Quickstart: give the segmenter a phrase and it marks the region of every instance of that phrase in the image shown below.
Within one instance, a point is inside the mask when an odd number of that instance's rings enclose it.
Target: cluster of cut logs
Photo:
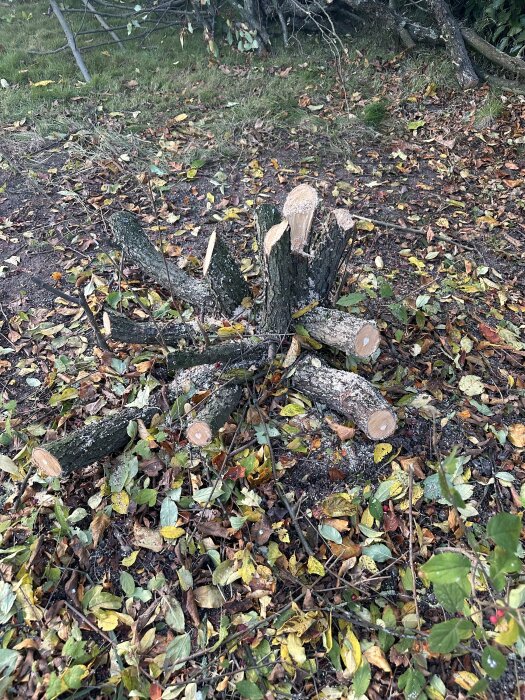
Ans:
[[[66,475],[104,457],[123,450],[129,441],[128,427],[131,420],[147,427],[158,413],[173,416],[176,403],[188,442],[198,447],[207,446],[246,396],[245,388],[267,373],[272,362],[281,360],[291,387],[352,421],[372,440],[385,439],[395,431],[396,417],[390,405],[376,389],[360,375],[331,367],[319,354],[312,352],[308,338],[358,358],[368,358],[377,351],[381,339],[375,323],[330,307],[330,294],[345,256],[354,225],[349,211],[336,208],[322,221],[315,215],[319,202],[316,190],[304,183],[290,193],[281,212],[270,203],[259,206],[256,217],[262,291],[256,300],[226,244],[216,231],[211,235],[203,265],[203,279],[194,278],[170,260],[153,244],[133,213],[125,211],[114,214],[111,220],[112,238],[127,259],[173,296],[192,306],[199,320],[191,322],[138,322],[107,307],[103,314],[106,337],[118,343],[160,345],[167,351],[167,363],[171,381],[153,396],[149,405],[140,408],[128,407],[33,450],[33,462],[46,475]],[[245,330],[240,340],[213,341],[214,331],[226,319]],[[307,350],[294,353],[292,364],[282,361],[293,337],[297,346],[306,335]],[[294,324],[301,324],[301,335],[294,336]]]

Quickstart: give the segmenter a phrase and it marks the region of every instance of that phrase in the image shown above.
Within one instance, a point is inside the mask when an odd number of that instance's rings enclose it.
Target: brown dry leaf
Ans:
[[[508,438],[512,445],[516,447],[521,448],[525,447],[525,424],[514,424],[509,427]]]
[[[301,347],[299,339],[297,335],[294,335],[292,339],[291,343],[283,363],[283,367],[287,368],[294,364],[299,356],[301,351]]]
[[[402,468],[406,473],[410,473],[411,468],[416,477],[420,479],[424,479],[425,475],[423,469],[423,463],[420,457],[405,457],[397,459]]]
[[[334,421],[330,418],[326,416],[325,420],[333,432],[338,436],[341,441],[349,440],[353,438],[355,434],[355,428],[342,425]]]
[[[354,543],[348,538],[343,538],[342,544],[338,544],[333,542],[329,542],[329,546],[331,551],[338,559],[343,560],[347,560],[356,557],[361,553],[361,549],[360,545]]]
[[[377,646],[372,646],[366,650],[363,654],[364,656],[370,664],[380,668],[386,672],[391,674],[392,670],[391,667],[382,650]]]
[[[224,600],[222,595],[217,587],[212,585],[205,585],[194,589],[193,593],[196,604],[201,608],[212,609],[222,607]]]
[[[92,534],[94,548],[96,548],[105,530],[108,526],[110,522],[110,518],[107,514],[102,511],[98,511],[95,515],[89,527]]]
[[[335,518],[331,518],[324,521],[324,523],[333,527],[339,532],[346,532],[349,528],[348,521],[344,519]]]
[[[163,540],[159,530],[152,530],[135,523],[134,522],[133,531],[133,545],[156,552],[160,552],[163,547]]]

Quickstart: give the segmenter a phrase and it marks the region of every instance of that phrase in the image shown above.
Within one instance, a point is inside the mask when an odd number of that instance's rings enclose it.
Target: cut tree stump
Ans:
[[[290,229],[286,220],[270,228],[265,235],[262,254],[263,263],[262,276],[263,274],[264,298],[263,315],[261,323],[263,330],[268,333],[285,334],[289,327],[291,315],[291,307],[292,269]]]
[[[210,238],[203,267],[205,282],[196,280],[165,258],[150,240],[135,215],[127,211],[114,214],[111,220],[112,234],[126,256],[169,292],[201,310],[201,320],[188,323],[136,322],[107,307],[104,313],[105,328],[112,339],[132,344],[158,344],[175,347],[182,340],[201,346],[168,353],[168,367],[174,378],[151,395],[149,405],[143,408],[124,407],[120,411],[34,450],[32,457],[41,473],[56,476],[68,474],[108,455],[122,450],[128,442],[127,430],[130,420],[150,421],[156,413],[164,413],[167,425],[187,418],[186,433],[188,440],[196,446],[207,446],[242,399],[244,388],[271,374],[278,339],[282,345],[281,368],[292,362],[301,348],[288,346],[294,317],[314,339],[327,346],[358,357],[370,357],[379,347],[379,334],[374,322],[320,305],[329,296],[345,254],[353,224],[350,212],[340,209],[333,211],[327,225],[315,232],[313,224],[318,198],[316,191],[304,183],[291,192],[284,206],[284,220],[275,206],[266,203],[258,207],[256,213],[257,239],[261,265],[261,293],[253,309],[243,320],[246,338],[210,345],[205,327],[216,328],[222,321],[215,316],[205,316],[218,308],[229,320],[242,310],[242,301],[250,295],[250,290],[225,243],[215,232]],[[291,385],[317,401],[353,420],[372,440],[387,439],[396,428],[396,414],[378,391],[361,376],[330,367],[319,357],[310,353],[299,358],[288,374]]]
[[[108,336],[113,340],[130,344],[151,345],[161,345],[176,346],[181,339],[188,340],[196,338],[199,333],[198,325],[193,322],[179,322],[175,321],[167,323],[153,322],[136,322],[110,308],[104,308],[104,328]]]
[[[64,437],[34,449],[32,453],[32,460],[40,473],[47,476],[66,476],[70,473],[88,465],[110,454],[121,451],[130,440],[127,430],[131,420],[141,420],[148,423],[159,410],[156,406],[148,406],[144,408],[124,408],[117,413],[103,418],[80,429],[72,432]]]
[[[163,255],[150,240],[135,215],[127,211],[122,211],[111,215],[110,224],[114,240],[122,249],[124,254],[145,273],[170,292],[173,296],[199,308],[203,308],[210,305],[210,293],[206,284],[191,277]]]
[[[356,317],[348,313],[329,308],[317,307],[301,316],[298,320],[315,340],[348,354],[363,358],[368,357],[377,350],[380,340],[380,335],[374,322]]]
[[[353,419],[356,424],[370,439],[377,440],[386,439],[395,431],[397,420],[393,410],[380,393],[359,375],[329,367],[318,358],[309,354],[299,360],[290,373],[290,380],[295,389],[303,392],[312,399],[321,403],[349,418]]]
[[[191,444],[202,447],[208,445],[212,441],[215,434],[220,428],[224,426],[230,415],[234,412],[238,405],[242,395],[242,389],[238,386],[223,386],[203,402],[202,408],[198,405],[196,409],[197,418],[190,422],[186,431],[186,437]]]
[[[289,222],[291,233],[291,248],[293,252],[299,253],[303,253],[308,246],[309,238],[314,216],[319,200],[317,192],[314,188],[307,184],[301,184],[293,189],[289,194],[283,206],[283,215]]]
[[[344,209],[335,209],[331,214],[330,221],[313,243],[311,257],[309,264],[309,278],[308,295],[304,300],[305,304],[316,298],[321,303],[327,299],[334,284],[339,270],[345,258],[345,251],[350,237],[354,228],[354,222],[349,211]]]
[[[217,232],[213,232],[210,237],[203,265],[203,276],[207,281],[222,311],[230,318],[234,317],[242,309],[241,304],[244,299],[251,296],[250,290],[238,266],[225,243]]]

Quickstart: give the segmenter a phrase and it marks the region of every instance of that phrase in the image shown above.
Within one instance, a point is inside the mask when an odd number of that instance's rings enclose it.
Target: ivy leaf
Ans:
[[[456,618],[440,623],[433,626],[430,632],[429,639],[429,646],[431,650],[440,653],[450,653],[457,647],[461,640],[470,637],[473,629],[473,624],[468,620],[461,618]]]
[[[457,553],[442,553],[444,554],[433,555],[430,560],[421,567],[421,570],[428,579],[433,583],[441,584],[460,583],[465,580],[471,568],[471,564],[468,558],[461,554]]]

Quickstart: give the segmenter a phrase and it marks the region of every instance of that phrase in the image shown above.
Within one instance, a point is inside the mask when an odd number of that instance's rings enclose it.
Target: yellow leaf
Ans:
[[[44,87],[55,83],[55,81],[53,80],[43,80],[35,83],[31,83],[31,87]]]
[[[293,319],[297,319],[299,318],[310,311],[317,306],[318,306],[319,302],[317,301],[313,301],[313,302],[293,313],[292,316]]]
[[[391,667],[385,656],[383,651],[377,646],[372,646],[367,649],[363,654],[370,664],[374,665],[380,668],[386,672],[391,674],[392,670]]]
[[[369,508],[366,508],[361,517],[361,524],[366,527],[371,528],[373,527],[374,523],[374,518],[372,514],[371,513]]]
[[[187,119],[188,115],[185,113],[181,113],[175,117],[175,122],[181,122]]]
[[[519,448],[525,447],[525,424],[514,424],[509,426],[508,438],[512,445]]]
[[[112,504],[113,508],[117,513],[122,514],[127,514],[129,506],[130,499],[128,493],[125,491],[120,491],[120,492],[112,494],[111,499]]]
[[[378,573],[378,568],[376,564],[372,558],[366,555],[361,555],[359,562],[359,568],[364,569],[373,573]]]
[[[358,221],[355,226],[357,230],[372,231],[376,228],[375,227],[373,223],[369,221]]]
[[[356,514],[358,510],[358,505],[350,495],[341,491],[340,493],[335,493],[324,499],[321,506],[324,513],[329,517],[339,517],[352,516]]]
[[[217,335],[220,337],[229,337],[238,335],[242,335],[246,329],[242,323],[237,323],[230,326],[224,326],[220,327],[217,331]]]
[[[374,463],[377,464],[381,462],[393,449],[392,445],[389,443],[378,443],[374,449]]]
[[[351,629],[347,629],[344,639],[342,641],[340,651],[342,660],[350,674],[354,674],[361,664],[362,660],[361,648],[357,638]]]
[[[300,637],[296,634],[288,634],[287,641],[287,645],[289,654],[296,664],[301,665],[306,661],[306,654],[302,643]]]
[[[133,551],[127,556],[122,559],[122,565],[128,567],[132,566],[135,562],[139,553],[139,550],[134,550],[136,551]]]
[[[323,576],[325,575],[325,570],[322,564],[313,556],[309,556],[307,567],[308,573]]]
[[[445,217],[441,217],[436,221],[436,225],[442,228],[448,229],[450,225],[449,221]]]
[[[508,621],[504,621],[499,625],[498,629],[501,629],[495,638],[496,643],[506,646],[511,646],[517,641],[519,633],[519,628],[514,618],[512,618]]]
[[[160,529],[160,533],[164,538],[169,539],[176,539],[180,537],[185,534],[185,530],[181,527],[173,526],[165,526]]]
[[[119,617],[115,611],[111,610],[98,609],[94,612],[99,628],[105,631],[112,631],[118,626],[119,622]]]
[[[455,673],[453,677],[455,682],[462,688],[467,691],[470,691],[473,686],[479,681],[478,677],[473,673],[465,671],[462,671]]]

